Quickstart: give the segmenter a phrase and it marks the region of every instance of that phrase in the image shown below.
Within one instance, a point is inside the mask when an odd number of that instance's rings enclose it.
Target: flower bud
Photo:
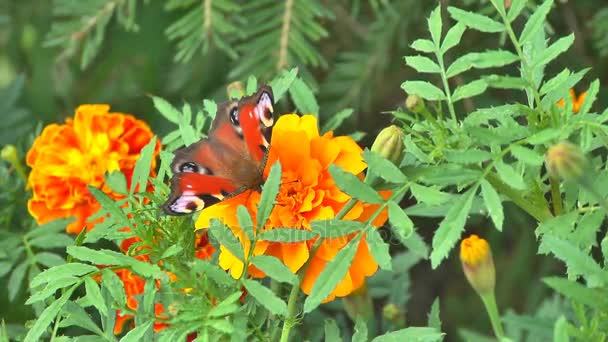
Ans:
[[[5,145],[0,152],[0,157],[11,164],[22,178],[27,183],[27,175],[23,166],[19,158],[17,148],[13,145]]]
[[[560,178],[566,180],[577,180],[582,176],[588,163],[586,158],[578,146],[567,141],[563,141],[550,147],[546,154],[546,166],[549,173],[552,177]]]
[[[411,94],[413,95],[408,95],[405,102],[405,107],[409,110],[415,113],[419,113],[420,111],[424,109],[424,102],[422,98],[421,98],[417,95]]]
[[[495,269],[491,252],[488,242],[474,234],[461,241],[460,257],[465,275],[470,284],[481,297],[493,292],[495,285]]]
[[[385,128],[379,133],[371,147],[371,151],[377,153],[397,165],[401,164],[401,161],[404,149],[404,143],[403,145],[404,135],[403,130],[394,125]]]
[[[398,325],[398,326],[402,326],[405,325],[405,316],[403,312],[393,303],[388,303],[383,307],[382,314],[385,319]]]
[[[227,93],[229,98],[234,99],[238,99],[244,96],[245,96],[245,92],[244,88],[243,83],[239,81],[237,81],[230,83],[227,87]]]

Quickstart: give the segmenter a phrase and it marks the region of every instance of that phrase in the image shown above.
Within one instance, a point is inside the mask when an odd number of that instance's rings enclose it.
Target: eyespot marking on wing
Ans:
[[[205,175],[213,175],[213,173],[210,169],[200,166],[193,162],[184,162],[178,166],[178,171],[182,173],[197,173]]]
[[[233,127],[240,138],[243,138],[243,132],[242,128],[240,124],[239,115],[239,111],[237,106],[235,106],[230,109],[229,115],[230,121]]]

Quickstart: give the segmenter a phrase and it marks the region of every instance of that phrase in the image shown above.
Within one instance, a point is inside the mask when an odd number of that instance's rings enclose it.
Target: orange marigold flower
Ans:
[[[118,194],[112,192],[104,182],[104,173],[119,170],[126,175],[129,187],[133,169],[143,147],[153,138],[153,134],[146,123],[128,114],[118,113],[109,113],[109,105],[81,105],[76,110],[74,119],[68,118],[65,124],[51,124],[45,127],[41,134],[35,141],[26,158],[27,163],[32,169],[27,182],[33,191],[33,196],[28,202],[28,211],[41,224],[58,218],[75,217],[76,221],[67,226],[67,231],[71,233],[79,233],[86,224],[89,231],[94,224],[86,220],[101,207],[87,189],[88,184],[101,189],[113,198],[120,198]],[[155,157],[159,152],[161,143],[157,142]],[[152,170],[155,164],[153,160]]]
[[[570,96],[572,100],[573,107],[572,108],[574,114],[578,113],[581,107],[584,102],[587,92],[587,91],[582,92],[577,98],[575,91],[573,90],[575,89],[570,89],[569,92]],[[557,106],[562,107],[566,106],[565,105],[565,100],[562,98],[557,102]]]
[[[195,257],[205,260],[209,260],[212,256],[215,250],[214,246],[210,243],[207,231],[203,231],[196,235],[195,246]]]
[[[280,161],[282,168],[282,184],[272,212],[263,230],[268,230],[278,227],[290,227],[294,229],[310,230],[312,221],[334,218],[350,197],[337,187],[328,169],[332,163],[357,176],[362,173],[367,166],[361,156],[362,150],[352,138],[343,136],[334,138],[332,131],[320,136],[316,118],[311,115],[286,114],[281,116],[274,127],[264,177],[268,175],[270,168],[276,161]],[[245,205],[255,219],[260,198],[260,193],[256,191],[248,191],[227,200],[204,209],[197,220],[196,225],[197,229],[209,227],[210,218],[219,218],[231,229],[241,242],[246,255],[248,255],[251,244],[238,224],[236,210],[239,204]],[[336,296],[346,296],[364,284],[364,278],[371,275],[379,268],[370,253],[364,236],[359,245],[352,265],[344,278],[326,300],[331,300]],[[257,241],[252,255],[264,254],[278,257],[294,274],[308,261],[314,240],[304,242],[284,243],[265,241]],[[354,238],[354,234],[346,237],[324,240],[310,262],[301,285],[303,291],[309,294],[318,275],[343,247]],[[239,278],[244,270],[244,263],[229,252],[224,246],[220,246],[219,264],[235,278]],[[346,215],[343,219],[366,221],[379,206],[357,203]],[[249,275],[262,278],[265,274],[251,265],[247,271]],[[387,217],[385,212],[372,222],[377,226],[384,224]]]
[[[461,241],[460,257],[465,275],[473,288],[481,295],[494,291],[495,281],[495,270],[491,250],[487,241],[474,234]]]

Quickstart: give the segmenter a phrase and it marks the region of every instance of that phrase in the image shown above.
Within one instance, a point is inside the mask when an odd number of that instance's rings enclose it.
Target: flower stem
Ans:
[[[495,336],[499,339],[503,337],[504,333],[500,319],[500,316],[498,311],[494,293],[493,291],[481,296],[481,298],[488,313],[492,326]]]
[[[280,340],[282,342],[287,342],[289,339],[290,331],[294,324],[295,317],[296,311],[296,307],[299,291],[299,285],[300,281],[298,277],[298,279],[293,285],[288,299],[287,308],[287,315],[285,318],[282,329]]]
[[[557,216],[561,215],[563,211],[563,207],[561,195],[559,187],[559,181],[553,177],[550,177],[550,182],[551,194],[553,206],[553,208],[555,216]]]
[[[525,199],[520,192],[510,187],[503,182],[492,171],[486,175],[486,179],[497,191],[506,196],[516,205],[540,222],[543,222],[553,217],[548,207],[536,205]]]

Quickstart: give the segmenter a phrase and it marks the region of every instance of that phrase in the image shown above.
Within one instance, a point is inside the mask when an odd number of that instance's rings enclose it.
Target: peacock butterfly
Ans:
[[[262,175],[273,125],[273,92],[269,86],[263,84],[253,96],[244,97],[237,101],[225,102],[218,105],[217,113],[207,137],[191,145],[175,151],[171,167],[173,174],[171,181],[171,192],[169,198],[161,207],[169,215],[180,215],[192,213],[249,189],[259,189],[264,181]]]

